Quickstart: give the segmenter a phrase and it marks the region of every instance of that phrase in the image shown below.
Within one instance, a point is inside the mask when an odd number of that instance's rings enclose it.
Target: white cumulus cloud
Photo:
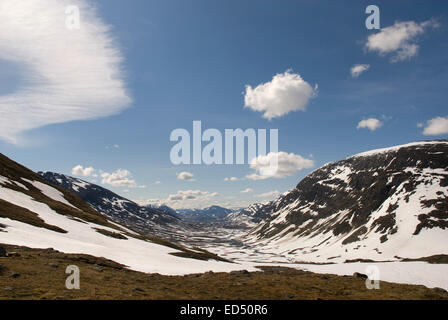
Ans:
[[[179,191],[175,194],[173,194],[169,195],[168,200],[169,201],[177,201],[194,200],[200,198],[206,198],[215,197],[219,194],[217,192],[211,193],[207,191],[195,190],[182,190],[184,191]]]
[[[95,169],[92,167],[88,167],[84,168],[82,165],[78,165],[73,168],[72,169],[71,173],[74,175],[86,177],[90,176],[94,176]]]
[[[376,52],[383,56],[391,53],[391,61],[394,62],[405,60],[411,58],[417,54],[419,48],[418,41],[418,36],[422,34],[430,27],[437,27],[438,23],[432,20],[430,20],[419,23],[413,21],[397,22],[393,25],[382,29],[379,33],[374,34],[368,37],[365,47],[370,51]]]
[[[228,177],[224,178],[224,181],[235,181],[240,180],[236,177]]]
[[[17,89],[10,93],[0,96],[0,139],[18,144],[21,132],[51,124],[79,120],[87,120],[117,114],[129,105],[131,101],[124,83],[121,51],[115,42],[110,27],[101,20],[96,9],[86,0],[40,0],[32,1],[0,0],[0,59],[22,67],[22,77]],[[68,16],[65,12],[68,6],[78,6],[80,13],[80,29],[70,29],[65,26]]]
[[[143,204],[162,205],[166,205],[175,209],[184,208],[202,208],[211,205],[219,195],[217,192],[212,192],[200,190],[180,190],[173,194],[167,195],[169,196],[163,199],[152,199],[144,201],[138,201],[138,203]]]
[[[193,177],[195,176],[192,173],[188,172],[182,172],[177,174],[177,179],[180,180],[194,181]]]
[[[370,65],[366,64],[355,64],[350,70],[351,75],[353,78],[357,78],[358,77],[363,73],[367,71],[370,67]]]
[[[242,189],[241,193],[250,193],[254,192],[254,190],[250,188],[247,188],[243,190]]]
[[[370,118],[360,121],[357,126],[358,131],[360,129],[366,128],[370,130],[370,131],[374,131],[382,127],[383,123],[379,120],[375,118]]]
[[[426,135],[437,135],[448,134],[448,117],[437,117],[428,121],[424,129],[423,134]]]
[[[310,99],[317,95],[317,84],[314,88],[299,75],[292,73],[289,70],[284,73],[275,75],[271,81],[266,83],[261,84],[254,88],[249,85],[246,86],[245,99],[245,107],[249,108],[255,111],[263,112],[263,117],[269,120],[273,118],[280,117],[292,111],[305,111],[308,103]]]
[[[119,169],[112,173],[103,172],[101,175],[102,180],[101,183],[104,184],[110,185],[116,187],[128,187],[139,188],[143,188],[146,186],[141,186],[137,185],[136,181],[132,178],[130,171],[123,169]]]
[[[294,174],[299,170],[311,168],[314,166],[314,161],[293,153],[280,152],[276,153],[270,153],[266,155],[262,155],[255,158],[250,162],[250,167],[257,172],[246,176],[248,179],[255,180],[262,180],[270,178],[283,178]]]

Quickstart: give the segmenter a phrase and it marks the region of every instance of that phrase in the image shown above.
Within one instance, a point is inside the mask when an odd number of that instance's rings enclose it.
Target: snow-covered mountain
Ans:
[[[0,244],[9,244],[37,248],[51,248],[66,253],[77,253],[106,258],[127,266],[133,270],[145,272],[154,272],[164,274],[181,274],[203,272],[210,270],[219,271],[226,271],[242,269],[240,265],[223,261],[218,257],[201,250],[183,247],[158,238],[145,236],[135,232],[111,220],[107,214],[97,212],[92,207],[73,193],[63,188],[50,183],[39,175],[0,154]],[[79,191],[89,187],[79,180],[72,180],[73,188],[79,187]],[[117,201],[113,206],[124,207],[133,205]],[[112,208],[106,205],[105,210]]]
[[[229,214],[233,212],[233,210],[215,205],[200,209],[180,209],[176,210],[178,216],[185,220],[192,222],[220,222],[224,221]]]
[[[174,209],[168,206],[163,204],[161,205],[149,204],[151,205],[146,205],[146,207],[152,209],[156,209],[163,212],[167,213],[173,216],[178,217],[178,212]]]
[[[268,218],[271,212],[271,208],[270,205],[273,201],[262,203],[255,203],[248,206],[248,207],[237,210],[235,210],[227,215],[226,219],[230,224],[253,227],[257,225],[263,221]]]
[[[147,234],[164,235],[173,231],[172,228],[184,227],[184,225],[174,214],[162,209],[141,206],[136,203],[100,186],[69,176],[57,173],[49,172],[37,172],[40,176],[52,184],[57,185],[75,194],[90,205],[95,210],[106,215],[115,221],[141,233]]]
[[[261,217],[262,222],[250,232],[246,239],[261,250],[267,250],[302,261],[330,262],[360,259],[368,259],[380,261],[402,258],[418,258],[439,254],[448,254],[448,141],[428,141],[420,142],[362,153],[343,160],[330,163],[316,170],[304,178],[294,189],[275,200],[264,205],[248,208],[249,215]]]

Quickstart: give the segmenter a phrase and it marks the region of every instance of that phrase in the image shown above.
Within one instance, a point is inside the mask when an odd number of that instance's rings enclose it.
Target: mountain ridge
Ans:
[[[101,186],[73,177],[63,174],[51,172],[45,172],[39,171],[38,174],[47,181],[55,185],[57,185],[75,194],[90,205],[93,209],[106,215],[115,221],[135,230],[141,233],[157,235],[165,229],[183,225],[177,216],[166,211],[142,206]]]

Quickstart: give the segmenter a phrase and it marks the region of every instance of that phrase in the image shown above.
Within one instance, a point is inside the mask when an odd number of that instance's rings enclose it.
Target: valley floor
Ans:
[[[181,242],[188,246],[197,246],[219,255],[221,257],[237,263],[248,270],[253,270],[261,265],[269,265],[282,266],[319,273],[339,275],[352,275],[356,272],[364,274],[369,273],[369,269],[373,266],[378,270],[380,280],[398,283],[423,285],[430,288],[440,287],[448,291],[448,256],[444,255],[431,259],[417,259],[417,261],[361,262],[320,264],[298,261],[286,254],[281,254],[267,246],[253,246],[237,239],[242,239],[247,230],[239,229],[224,228],[218,224],[203,224],[202,229],[190,234]]]
[[[365,284],[365,279],[355,276],[341,276],[318,273],[276,266],[260,266],[256,272],[238,271],[227,273],[214,273],[192,274],[181,276],[166,276],[158,274],[148,274],[132,271],[117,263],[101,258],[86,255],[66,254],[50,249],[35,249],[6,245],[7,252],[14,252],[11,256],[0,258],[0,299],[199,299],[225,300],[262,299],[282,300],[287,299],[442,299],[448,299],[448,293],[441,289],[430,289],[423,286],[381,282],[380,290],[367,290]],[[68,290],[65,286],[67,276],[65,272],[67,265],[77,265],[80,270],[80,290]],[[327,272],[323,269],[318,272]]]

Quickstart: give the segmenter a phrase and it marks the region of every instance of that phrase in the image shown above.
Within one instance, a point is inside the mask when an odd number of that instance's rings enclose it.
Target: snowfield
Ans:
[[[431,264],[424,262],[386,262],[384,263],[347,263],[328,265],[294,265],[298,268],[317,273],[344,275],[352,275],[356,272],[364,274],[369,274],[369,268],[373,266],[377,267],[379,272],[379,280],[382,281],[407,284],[423,285],[430,288],[439,287],[448,290],[448,264]]]

